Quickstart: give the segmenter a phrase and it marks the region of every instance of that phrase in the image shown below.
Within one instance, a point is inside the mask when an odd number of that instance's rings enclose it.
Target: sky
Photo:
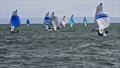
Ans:
[[[17,9],[18,11],[19,16],[22,18],[37,18],[44,17],[46,12],[50,12],[50,13],[54,11],[56,15],[56,16],[61,17],[65,16],[64,15],[68,17],[72,15],[73,14],[77,17],[83,17],[85,16],[90,17],[94,17],[95,12],[96,8],[97,5],[102,2],[103,4],[104,11],[108,13],[110,16],[111,17],[119,17],[120,19],[120,0],[0,0],[0,18],[10,18],[12,14],[13,11]]]

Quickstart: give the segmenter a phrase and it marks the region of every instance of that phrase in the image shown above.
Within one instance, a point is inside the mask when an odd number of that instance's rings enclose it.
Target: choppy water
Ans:
[[[58,31],[54,32],[46,32],[43,27],[42,25],[32,25],[29,27],[25,26],[27,25],[22,25],[20,29],[20,33],[18,34],[12,34],[7,30],[7,25],[0,25],[0,68],[120,68],[120,24],[112,24],[110,28],[108,29],[109,31],[109,36],[107,37],[99,37],[95,32],[91,32],[92,26],[94,26],[90,24],[89,23],[88,28],[84,28],[81,23],[81,25],[77,24],[72,28],[67,27]]]

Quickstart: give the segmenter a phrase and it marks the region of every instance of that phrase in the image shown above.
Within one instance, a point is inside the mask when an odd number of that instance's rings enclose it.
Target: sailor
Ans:
[[[104,30],[99,30],[98,33],[99,36],[108,36],[108,31],[106,31],[103,29]]]

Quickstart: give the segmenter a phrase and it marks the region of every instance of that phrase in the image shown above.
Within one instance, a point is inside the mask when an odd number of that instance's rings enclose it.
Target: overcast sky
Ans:
[[[96,6],[101,2],[102,2],[104,7],[104,11],[110,14],[111,17],[120,17],[120,0],[0,0],[0,18],[9,18],[11,15],[13,10],[18,9],[19,13],[19,15],[23,18],[37,18],[44,17],[45,13],[49,11],[51,13],[53,11],[55,11],[55,14],[59,17],[61,17],[65,15],[69,17],[70,16],[73,14],[77,17],[85,17],[83,16],[93,17],[96,9]]]

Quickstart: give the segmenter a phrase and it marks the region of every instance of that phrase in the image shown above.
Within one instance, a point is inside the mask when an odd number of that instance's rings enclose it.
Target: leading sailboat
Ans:
[[[95,15],[95,18],[94,23],[96,23],[98,27],[98,35],[101,36],[107,36],[108,35],[108,31],[106,30],[110,25],[110,21],[109,17],[107,13],[103,11],[103,6],[101,2],[97,7]]]

